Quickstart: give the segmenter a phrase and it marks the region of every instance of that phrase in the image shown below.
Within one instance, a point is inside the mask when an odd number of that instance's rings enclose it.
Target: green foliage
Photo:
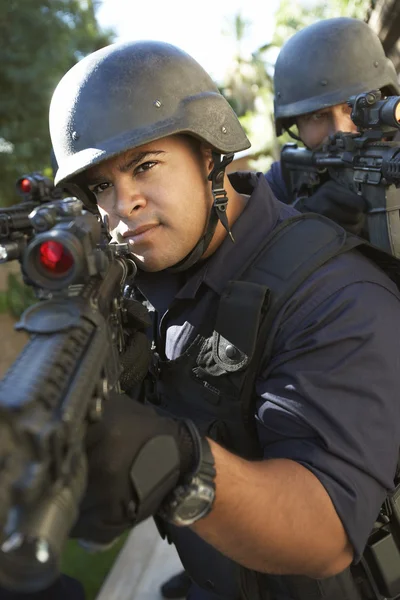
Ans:
[[[80,581],[84,585],[86,596],[86,600],[95,600],[104,581],[112,567],[129,534],[129,532],[122,536],[108,551],[91,554],[85,551],[76,541],[72,540],[68,542],[63,554],[61,568],[62,572]]]
[[[232,64],[226,75],[221,91],[228,100],[238,116],[240,117],[244,116],[248,113],[260,109],[256,105],[257,99],[261,97],[265,88],[271,92],[272,86],[271,78],[265,67],[264,54],[268,46],[255,50],[251,57],[245,57],[242,51],[242,42],[248,36],[251,23],[243,18],[239,12],[231,20],[228,24],[228,29],[225,30],[225,34],[233,37],[236,47],[236,53],[232,60]]]
[[[14,182],[22,174],[34,171],[42,171],[50,166],[50,142],[48,130],[48,112],[51,96],[57,83],[64,73],[83,56],[110,43],[112,36],[111,32],[100,32],[96,21],[93,0],[0,0],[0,38],[2,42],[0,49],[0,88],[2,92],[0,98],[0,205],[13,204],[16,200]]]
[[[19,318],[26,308],[37,302],[37,300],[31,287],[23,283],[21,276],[13,273],[9,273],[7,281],[7,292],[5,292],[4,306],[6,306],[8,310],[15,318]],[[1,313],[1,306],[0,311]]]
[[[8,296],[6,291],[0,291],[0,314],[4,314],[4,313],[8,312],[9,308],[8,307]]]
[[[281,0],[280,6],[276,16],[276,26],[274,38],[274,44],[280,46],[297,31],[319,20],[323,19],[343,16],[364,19],[366,16],[371,4],[371,0],[331,0],[327,1],[315,0]]]

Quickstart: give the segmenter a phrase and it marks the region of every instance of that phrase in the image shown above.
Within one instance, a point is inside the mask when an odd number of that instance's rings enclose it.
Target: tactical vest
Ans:
[[[268,364],[274,340],[272,326],[279,311],[306,279],[318,268],[332,258],[350,250],[357,248],[377,263],[395,280],[400,272],[398,260],[372,247],[362,240],[348,234],[338,225],[320,215],[304,214],[286,220],[266,239],[243,268],[235,281],[230,281],[221,296],[215,324],[210,324],[211,335],[207,337],[198,335],[182,355],[174,360],[162,360],[155,354],[152,370],[152,386],[148,390],[147,399],[158,407],[158,411],[170,413],[177,417],[192,419],[202,435],[209,437],[230,451],[248,459],[260,459],[261,451],[255,425],[255,380],[263,365]],[[195,582],[203,588],[230,600],[358,600],[369,597],[362,595],[349,568],[336,577],[320,580],[296,576],[271,576],[248,570],[224,556],[189,529],[158,522],[162,535],[175,545],[185,568]]]

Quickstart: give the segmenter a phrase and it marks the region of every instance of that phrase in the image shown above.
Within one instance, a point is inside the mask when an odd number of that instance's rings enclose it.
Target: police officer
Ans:
[[[299,267],[289,245],[298,223],[307,223],[307,241],[315,230],[329,232],[343,244],[349,243],[342,229],[321,218],[295,219],[297,211],[273,198],[264,176],[249,173],[226,176],[223,171],[235,152],[250,146],[236,115],[206,72],[186,53],[166,43],[146,41],[111,45],[83,59],[66,74],[55,91],[50,108],[50,132],[59,168],[55,183],[67,186],[107,221],[112,241],[128,243],[138,267],[137,285],[156,311],[154,360],[147,386],[146,405],[118,395],[106,404],[103,421],[88,426],[87,447],[90,480],[74,535],[104,544],[153,514],[162,532],[176,547],[193,583],[189,599],[292,599],[327,598],[360,597],[348,567],[359,560],[387,490],[393,486],[400,435],[398,384],[400,349],[394,323],[400,316],[400,295],[392,280],[356,250],[349,250],[316,267],[283,298],[274,286],[297,281]],[[288,234],[286,248],[276,244]]]
[[[303,29],[290,38],[279,53],[275,67],[274,80],[275,96],[274,107],[276,130],[278,137],[286,130],[293,134],[290,127],[297,125],[300,140],[310,149],[316,149],[330,135],[339,131],[356,133],[357,129],[350,116],[351,109],[346,103],[350,96],[379,88],[384,95],[398,95],[400,91],[397,75],[393,63],[386,57],[380,39],[364,21],[350,18],[333,18],[319,21]],[[360,234],[365,220],[366,204],[362,197],[352,193],[333,181],[328,181],[319,188],[315,194],[295,204],[298,210],[316,212],[332,218],[353,233]],[[293,202],[282,175],[281,163],[273,164],[266,177],[276,197],[285,202]]]

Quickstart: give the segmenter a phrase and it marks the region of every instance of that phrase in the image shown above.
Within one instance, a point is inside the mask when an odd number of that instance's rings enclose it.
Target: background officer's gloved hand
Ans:
[[[86,494],[81,505],[79,518],[71,533],[71,537],[76,537],[100,544],[108,544],[130,527],[156,513],[167,494],[175,488],[179,479],[193,470],[198,459],[198,441],[193,433],[183,421],[159,416],[153,408],[139,403],[125,395],[115,394],[107,401],[102,421],[89,425],[86,440],[88,463],[88,484]]]
[[[346,230],[353,234],[360,235],[365,225],[367,206],[364,198],[350,191],[335,181],[331,180],[324,184],[311,196],[307,198],[301,198],[294,204],[295,208],[301,212],[314,212],[327,217],[339,224]]]

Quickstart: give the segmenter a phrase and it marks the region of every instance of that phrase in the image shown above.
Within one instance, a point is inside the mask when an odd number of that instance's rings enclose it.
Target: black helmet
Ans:
[[[375,89],[388,89],[389,94],[399,94],[400,88],[393,63],[386,57],[381,43],[378,37],[366,23],[358,19],[346,18],[333,18],[319,21],[297,32],[283,47],[276,62],[274,78],[275,94],[274,110],[277,136],[281,134],[284,126],[289,127],[294,121],[294,117],[345,102],[350,96]]]
[[[235,114],[210,77],[198,63],[186,53],[170,44],[152,41],[133,42],[113,44],[91,54],[75,65],[62,79],[55,90],[50,107],[50,133],[57,162],[59,167],[56,177],[57,184],[67,181],[89,167],[127,150],[172,134],[189,134],[208,143],[213,149],[221,154],[231,153],[248,148],[250,144]]]

